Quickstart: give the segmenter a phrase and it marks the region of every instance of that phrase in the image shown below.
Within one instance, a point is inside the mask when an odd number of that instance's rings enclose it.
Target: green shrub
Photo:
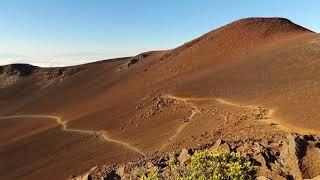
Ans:
[[[153,170],[150,171],[146,173],[145,174],[145,175],[141,177],[141,180],[159,180],[159,176],[157,172]]]
[[[152,169],[150,170],[146,170],[146,169],[142,167],[138,167],[138,166],[134,168],[131,172],[131,178],[135,179],[146,180],[159,180],[159,176],[158,172]]]
[[[256,178],[255,174],[256,174],[255,168],[251,164],[246,158],[242,157],[236,153],[232,152],[214,152],[207,150],[203,150],[199,151],[196,151],[194,155],[191,158],[191,162],[188,164],[180,164],[177,157],[170,158],[168,163],[171,170],[171,174],[170,177],[165,177],[160,173],[153,169],[146,169],[142,167],[135,167],[132,172],[133,179],[148,180],[170,179],[171,180],[251,180]]]
[[[137,167],[139,166],[135,167],[131,172],[131,175],[134,177],[141,177],[142,178],[146,172],[145,171],[142,167]]]
[[[213,152],[206,150],[198,151],[193,155],[191,159],[191,163],[186,166],[183,170],[180,169],[174,173],[176,177],[173,179],[184,180],[229,180],[233,179],[240,180],[246,180],[255,179],[255,170],[249,161],[235,153],[231,152],[232,153],[224,152]]]

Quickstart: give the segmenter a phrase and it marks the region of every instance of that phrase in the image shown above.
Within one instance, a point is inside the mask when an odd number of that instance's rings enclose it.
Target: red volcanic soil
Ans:
[[[265,138],[281,131],[308,132],[318,133],[320,129],[319,112],[319,96],[320,36],[283,18],[249,18],[236,21],[206,34],[177,48],[167,51],[158,51],[143,53],[137,56],[103,61],[71,67],[57,68],[41,68],[25,65],[13,65],[0,68],[0,117],[15,116],[26,116],[24,118],[0,119],[0,140],[6,144],[0,144],[0,155],[2,162],[0,166],[0,179],[7,178],[30,179],[34,178],[61,179],[73,174],[78,174],[100,163],[111,163],[127,161],[133,158],[159,151],[171,151],[185,146],[192,147],[222,135],[228,138]],[[249,118],[245,121],[239,121],[239,117],[252,111],[260,106],[266,109],[269,122],[279,124],[275,127],[259,123],[253,118]],[[27,118],[31,115],[55,116],[61,120],[60,124],[48,119],[43,120]],[[63,124],[69,129],[87,131],[88,133],[73,131],[67,132],[62,129]],[[252,127],[257,127],[253,132]]]
[[[12,117],[8,118],[5,118],[1,119],[1,124],[0,129],[1,133],[0,140],[0,145],[8,144],[9,143],[13,141],[17,141],[32,135],[48,129],[49,128],[56,126],[56,122],[57,121],[43,118],[38,119],[40,118],[20,117]]]

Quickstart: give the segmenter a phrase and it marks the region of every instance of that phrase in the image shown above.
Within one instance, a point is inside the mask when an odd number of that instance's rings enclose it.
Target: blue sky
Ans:
[[[231,0],[203,0],[199,1],[193,0],[163,0],[159,1],[147,0],[0,0],[0,64],[23,62],[43,66],[58,66],[71,65],[109,58],[133,55],[150,50],[170,49],[195,38],[211,30],[238,19],[248,17],[287,17],[296,23],[318,32],[320,31],[320,0],[303,1],[299,0],[271,0],[257,1],[245,0],[241,1]]]

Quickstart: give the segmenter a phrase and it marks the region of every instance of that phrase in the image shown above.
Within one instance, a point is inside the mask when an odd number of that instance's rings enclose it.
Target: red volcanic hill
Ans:
[[[320,104],[316,97],[319,93],[320,40],[319,35],[284,18],[246,18],[226,25],[172,50],[147,52],[136,56],[103,61],[70,67],[54,68],[42,68],[24,64],[4,66],[0,68],[0,137],[0,156],[0,178],[30,178],[57,179],[80,173],[99,163],[117,163],[127,161],[133,158],[158,151],[166,152],[185,147],[193,147],[219,137],[232,139],[243,138],[269,138],[274,130],[269,126],[253,121],[244,121],[252,125],[249,128],[237,121],[239,114],[245,114],[242,104],[251,107],[260,106],[272,113],[271,122],[278,124],[277,128],[284,132],[318,132],[320,128],[318,109]],[[239,128],[251,133],[241,134]]]
[[[165,58],[174,60],[172,62],[168,62],[169,66],[175,66],[181,72],[183,68],[187,71],[195,69],[198,66],[210,66],[217,63],[224,62],[231,59],[237,59],[248,54],[255,50],[268,44],[271,44],[281,39],[300,34],[308,33],[312,33],[311,31],[293,23],[290,20],[282,18],[248,18],[239,20],[207,33],[202,36],[179,47],[168,52]]]
[[[222,27],[212,31],[188,43],[181,47],[181,49],[195,45],[199,45],[212,44],[218,45],[219,44],[237,45],[239,43],[244,46],[243,48],[247,47],[247,44],[257,44],[262,41],[275,40],[279,39],[292,34],[298,33],[311,32],[311,31],[294,23],[287,19],[283,18],[246,18],[233,22]]]

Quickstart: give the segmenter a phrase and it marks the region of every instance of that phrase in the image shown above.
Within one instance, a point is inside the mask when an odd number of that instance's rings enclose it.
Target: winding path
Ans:
[[[213,100],[225,105],[234,106],[242,108],[249,108],[255,110],[261,110],[261,108],[257,106],[251,105],[243,105],[228,101],[224,99],[212,97],[207,97],[209,98],[203,97],[198,98],[182,97],[177,96],[166,94],[168,95],[164,95],[164,97],[173,99],[181,101],[189,105],[193,108],[192,112],[188,119],[189,120],[191,120],[196,114],[200,112],[200,111],[196,104],[193,103],[189,101],[211,100]],[[267,119],[261,120],[261,122],[268,123],[275,123],[282,131],[291,133],[293,132],[297,132],[303,134],[315,134],[320,135],[320,130],[310,129],[294,126],[284,122],[281,122],[277,117],[276,119],[273,115],[275,111],[274,109],[268,109],[266,114],[264,114]],[[180,126],[172,136],[161,146],[160,150],[163,150],[168,144],[171,141],[177,137],[187,125],[189,123],[185,123]]]
[[[0,119],[22,118],[47,118],[56,120],[57,124],[61,126],[62,131],[69,132],[85,134],[99,135],[100,136],[106,141],[113,143],[119,144],[143,156],[146,156],[143,152],[134,147],[133,147],[127,143],[113,139],[107,136],[107,132],[105,131],[94,131],[78,129],[70,128],[67,126],[67,122],[63,121],[60,117],[55,116],[41,115],[17,115],[13,116],[10,116],[0,117]]]
[[[260,109],[259,107],[248,105],[243,105],[234,103],[224,100],[220,98],[215,98],[211,97],[207,98],[194,98],[180,97],[168,94],[166,95],[163,96],[163,97],[176,100],[181,101],[188,105],[190,105],[193,109],[190,116],[188,117],[188,121],[192,120],[193,117],[200,112],[200,109],[193,103],[189,101],[209,100],[213,100],[226,105],[235,106],[243,108],[247,108],[256,109],[256,110]],[[168,140],[168,141],[163,144],[162,145],[159,150],[161,151],[165,149],[167,147],[168,143],[175,139],[183,130],[188,124],[189,123],[185,123],[181,125],[176,131]],[[272,115],[273,111],[274,110],[269,110],[267,114],[268,118],[269,117]]]
[[[200,111],[199,108],[195,105],[194,104],[189,102],[191,100],[188,98],[184,98],[171,95],[165,95],[162,97],[176,100],[181,101],[182,101],[186,104],[191,106],[193,108],[191,112],[191,115],[187,118],[189,122],[197,113],[201,112]],[[186,127],[188,123],[183,123],[176,131],[168,140],[168,142],[171,142],[175,137],[176,139],[176,136],[182,132],[182,130]],[[162,144],[162,145],[159,150],[162,151],[167,145],[167,143],[166,143]]]

